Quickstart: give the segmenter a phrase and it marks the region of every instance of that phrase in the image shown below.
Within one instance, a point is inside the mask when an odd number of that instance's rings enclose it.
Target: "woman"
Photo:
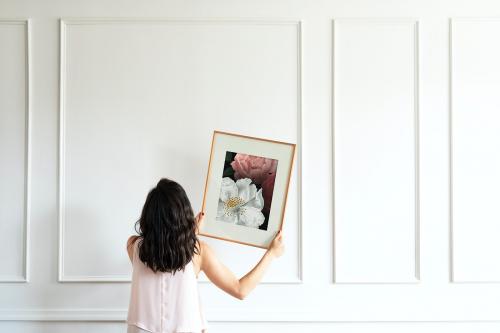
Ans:
[[[139,236],[131,236],[127,242],[127,251],[133,266],[130,300],[127,319],[127,333],[140,332],[170,333],[177,332],[206,332],[208,326],[199,296],[197,280],[199,272],[203,271],[210,281],[232,296],[242,300],[251,292],[260,281],[267,268],[273,259],[282,255],[284,251],[281,230],[277,233],[269,248],[254,268],[243,277],[239,279],[222,263],[218,259],[209,245],[196,237],[204,218],[203,211],[194,216],[190,202],[182,186],[171,180],[162,178],[148,194],[140,217],[135,226]]]

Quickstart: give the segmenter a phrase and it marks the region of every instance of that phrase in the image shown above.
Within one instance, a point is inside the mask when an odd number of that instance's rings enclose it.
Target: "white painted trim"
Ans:
[[[490,21],[496,22],[494,21],[500,21],[500,17],[453,17],[449,18],[449,23],[452,23],[452,21],[467,21],[474,22],[481,21],[485,22]]]
[[[420,281],[421,276],[420,275],[420,245],[421,241],[420,236],[420,119],[419,115],[420,111],[420,57],[421,59],[419,40],[419,21],[415,19],[414,38],[415,47],[414,76],[414,104],[414,130],[415,136],[414,140],[415,154],[415,277],[417,281]]]
[[[109,282],[113,283],[124,282],[129,283],[132,281],[129,277],[117,275],[99,276],[100,275],[95,276],[87,275],[77,275],[73,276],[65,276],[63,281],[59,280],[59,282],[91,282],[89,283],[95,282],[104,283]],[[298,279],[282,280],[268,280],[259,284],[277,284],[281,285],[296,284],[300,284],[304,282],[297,278]],[[208,280],[204,279],[199,279],[197,283],[204,284],[211,284],[212,282]]]
[[[331,243],[332,257],[331,261],[332,265],[331,270],[331,283],[336,283],[336,244],[336,230],[335,207],[335,83],[336,85],[335,76],[335,18],[331,23],[331,52],[330,67],[331,87],[330,106],[331,110],[330,115],[330,122],[331,162],[330,167],[331,165],[330,173],[332,177],[331,184],[332,201],[331,218],[332,216]]]
[[[129,24],[133,23],[138,24],[149,24],[154,23],[188,25],[224,24],[247,25],[251,24],[256,25],[270,25],[274,26],[279,25],[298,25],[301,21],[300,19],[264,18],[227,17],[213,18],[172,17],[64,17],[59,20],[64,21],[66,25],[89,25],[96,24],[100,25],[105,24]]]
[[[153,23],[176,24],[226,24],[249,25],[291,25],[297,28],[297,82],[298,86],[297,97],[297,151],[296,166],[297,170],[298,204],[297,257],[298,277],[289,280],[275,281],[263,281],[262,284],[303,284],[303,259],[302,214],[302,136],[303,128],[302,109],[302,22],[298,20],[280,20],[235,18],[207,19],[173,18],[60,18],[60,53],[59,66],[60,70],[59,95],[59,136],[58,211],[59,241],[58,250],[59,254],[58,267],[58,282],[131,282],[131,277],[119,275],[95,276],[64,276],[64,179],[65,172],[64,168],[65,148],[64,139],[65,109],[66,63],[66,25],[119,24],[148,24]],[[204,284],[212,282],[207,280],[198,281]]]
[[[353,22],[362,23],[370,22],[373,23],[381,23],[385,24],[390,23],[399,23],[397,24],[406,23],[418,23],[418,17],[336,17],[332,19],[333,23],[338,22],[348,22],[355,23]]]
[[[371,318],[365,319],[336,319],[332,313],[323,309],[305,309],[301,311],[276,311],[276,309],[266,309],[247,311],[220,308],[212,311],[207,311],[207,322],[238,323],[246,322],[265,323],[285,323],[289,322],[302,323],[351,323],[355,324],[370,323],[500,323],[498,319],[481,318],[471,319],[463,319],[458,315],[455,317],[437,320],[432,317],[424,317],[416,319],[411,319],[383,320]],[[128,313],[127,309],[101,309],[97,308],[65,309],[35,309],[13,310],[0,310],[0,321],[45,321],[66,322],[70,321],[91,322],[125,322]]]
[[[59,229],[58,256],[58,281],[61,282],[65,280],[63,263],[64,263],[64,225],[63,221],[64,211],[64,160],[65,153],[64,148],[64,130],[65,98],[64,100],[65,92],[65,87],[66,59],[65,55],[66,45],[65,41],[66,39],[66,31],[64,21],[60,19],[60,54],[59,63],[60,67],[59,80],[59,150],[58,173],[58,225]]]
[[[449,229],[448,238],[449,244],[448,248],[449,270],[449,281],[450,283],[454,282],[454,276],[453,241],[453,178],[452,173],[453,169],[452,144],[452,104],[453,100],[452,95],[452,73],[453,69],[452,62],[452,19],[450,18],[448,24],[449,31],[448,40],[449,45],[448,56],[449,63],[448,80],[449,87],[448,96],[449,109],[448,112],[448,144],[449,142],[448,151],[448,157],[449,175],[448,179],[449,201],[448,213],[449,215],[449,223],[448,225]]]
[[[17,19],[0,19],[0,25],[25,25],[25,48],[26,52],[25,63],[25,118],[25,150],[24,154],[25,158],[24,211],[24,256],[23,260],[24,272],[23,276],[8,276],[0,278],[0,283],[15,283],[20,282],[25,283],[29,282],[30,276],[30,270],[29,266],[30,258],[29,254],[30,252],[30,221],[31,179],[31,107],[31,57],[30,24],[30,20],[26,18],[21,18]]]
[[[448,75],[449,85],[448,104],[449,102],[448,133],[448,137],[449,143],[448,147],[449,151],[448,157],[449,169],[448,188],[449,192],[449,233],[448,238],[449,244],[448,249],[449,253],[449,282],[455,284],[496,284],[500,283],[500,280],[456,280],[454,276],[454,245],[453,241],[454,237],[453,230],[453,124],[452,120],[453,108],[453,23],[462,21],[477,22],[486,22],[491,21],[496,22],[500,22],[500,17],[451,17],[448,22],[449,32],[448,38],[449,46],[448,58],[449,62],[449,71]]]
[[[357,17],[355,18],[336,18],[332,20],[332,24],[331,77],[332,81],[331,114],[332,114],[331,125],[332,179],[332,195],[333,199],[332,206],[332,255],[333,259],[332,266],[332,283],[335,284],[375,285],[394,284],[416,284],[420,283],[420,169],[419,118],[419,111],[420,71],[419,26],[419,22],[417,18],[376,18],[372,17],[366,18]],[[375,23],[405,23],[414,25],[414,131],[415,135],[414,140],[415,162],[415,264],[414,280],[404,281],[357,281],[353,282],[345,281],[337,281],[336,272],[336,252],[335,229],[335,126],[335,98],[336,94],[335,85],[335,27],[338,22],[357,22],[364,23],[368,22]]]
[[[303,198],[302,194],[303,170],[303,114],[303,89],[302,85],[303,79],[303,46],[302,21],[298,20],[297,23],[297,72],[298,75],[297,80],[297,143],[296,147],[297,149],[296,165],[297,169],[297,190],[298,206],[297,221],[298,228],[297,232],[298,236],[297,242],[298,250],[297,258],[298,262],[298,283],[303,283],[304,278],[303,273]]]

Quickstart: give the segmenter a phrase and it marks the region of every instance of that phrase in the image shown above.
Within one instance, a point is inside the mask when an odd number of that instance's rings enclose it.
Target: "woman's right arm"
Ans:
[[[272,260],[282,255],[284,251],[284,246],[282,243],[282,234],[280,229],[271,245],[260,260],[253,269],[240,279],[237,279],[233,272],[226,267],[217,257],[215,253],[207,243],[201,242],[202,246],[201,257],[201,269],[209,279],[218,287],[234,297],[243,300],[256,286],[259,283]]]

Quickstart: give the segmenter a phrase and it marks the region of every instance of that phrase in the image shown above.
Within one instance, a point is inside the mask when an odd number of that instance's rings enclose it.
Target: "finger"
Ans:
[[[203,217],[201,213],[198,213],[195,218],[195,221],[198,223]]]

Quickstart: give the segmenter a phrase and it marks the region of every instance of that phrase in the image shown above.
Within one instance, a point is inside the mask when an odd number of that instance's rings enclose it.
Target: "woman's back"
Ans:
[[[279,231],[266,252],[254,268],[239,280],[219,259],[209,245],[198,239],[200,226],[203,220],[204,213],[200,212],[195,217],[185,190],[176,182],[163,177],[154,188],[149,191],[139,219],[134,223],[139,236],[131,236],[127,241],[127,251],[133,266],[130,301],[127,319],[128,331],[137,332],[171,333],[176,332],[204,332],[208,325],[204,315],[197,283],[197,273],[202,270],[207,278],[218,287],[234,297],[243,300],[254,287],[258,284],[271,261],[282,254],[281,232]]]
[[[184,270],[176,271],[175,274],[167,272],[154,272],[141,261],[138,254],[138,246],[140,238],[137,238],[133,244],[132,259],[133,268],[130,300],[127,320],[127,324],[136,326],[145,330],[158,333],[185,332],[200,332],[208,328],[201,302],[193,259],[185,266]]]

